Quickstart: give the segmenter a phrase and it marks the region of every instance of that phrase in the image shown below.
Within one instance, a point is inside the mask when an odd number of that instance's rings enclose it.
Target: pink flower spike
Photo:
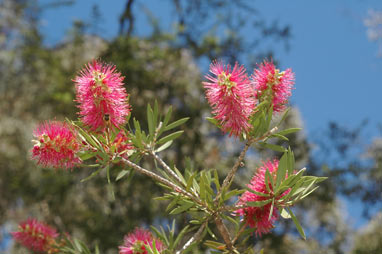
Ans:
[[[52,246],[56,243],[55,240],[58,236],[58,235],[55,229],[43,223],[39,222],[35,219],[29,219],[20,223],[19,226],[18,231],[11,233],[14,239],[22,245],[31,250],[37,252],[47,252],[55,246]]]
[[[254,92],[251,86],[244,67],[240,66],[236,63],[232,70],[230,65],[223,65],[223,63],[219,61],[213,61],[210,67],[210,72],[214,75],[206,75],[207,82],[203,82],[204,87],[206,90],[206,97],[213,110],[214,117],[220,124],[224,133],[229,132],[229,136],[240,136],[243,132],[247,132],[251,126],[248,122],[251,115],[255,107],[255,101]]]
[[[74,80],[76,87],[76,100],[79,104],[78,107],[80,110],[79,114],[82,121],[94,131],[103,131],[108,123],[109,121],[113,126],[118,127],[126,123],[126,117],[130,112],[130,106],[128,103],[128,96],[124,87],[123,84],[124,77],[117,71],[115,65],[108,65],[99,61],[94,60],[85,67]],[[105,119],[106,117],[110,119],[107,122]]]
[[[281,73],[279,69],[276,69],[274,63],[265,61],[262,64],[258,65],[258,69],[254,69],[254,74],[251,76],[253,85],[255,90],[255,95],[259,102],[266,100],[271,100],[273,107],[273,112],[280,112],[284,110],[286,106],[284,106],[288,103],[288,99],[291,95],[291,90],[294,85],[294,74],[290,68],[285,71]]]
[[[50,122],[46,122],[38,126],[34,132],[34,137],[37,139],[33,141],[36,143],[32,150],[32,159],[36,160],[38,164],[44,167],[62,168],[71,169],[81,163],[81,159],[76,154],[81,149],[81,145],[73,128],[71,128],[68,124],[55,121]]]
[[[150,231],[141,228],[137,228],[133,231],[135,232],[130,233],[124,237],[124,242],[123,246],[119,246],[119,254],[147,254],[148,252],[146,249],[145,245],[150,245],[148,246],[153,247],[153,242],[155,239],[155,245],[157,250],[160,252],[164,250],[164,246],[162,242],[160,240],[153,237]]]
[[[236,210],[235,214],[240,216],[244,216],[244,219],[250,227],[256,228],[256,233],[259,237],[264,233],[268,233],[273,227],[274,222],[278,219],[278,209],[274,206],[272,214],[269,220],[269,215],[271,211],[271,202],[262,207],[247,207]],[[272,186],[270,184],[269,186],[270,193],[267,189],[265,182],[265,175],[267,168],[274,180],[278,169],[279,162],[280,161],[276,160],[263,163],[263,166],[258,168],[257,172],[247,186],[254,191],[266,194],[273,194]],[[245,205],[249,202],[260,201],[268,199],[267,197],[259,196],[249,191],[245,191],[241,196],[237,204],[240,205]],[[289,190],[287,190],[278,197],[276,199],[280,198],[289,192]]]

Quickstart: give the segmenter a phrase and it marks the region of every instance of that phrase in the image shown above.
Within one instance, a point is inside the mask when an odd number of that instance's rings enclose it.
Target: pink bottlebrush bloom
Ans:
[[[291,90],[294,84],[294,74],[290,68],[281,73],[280,70],[275,68],[275,65],[271,62],[264,61],[262,64],[258,65],[258,69],[254,69],[254,73],[252,76],[252,83],[254,87],[255,91],[255,95],[259,102],[266,100],[271,100],[273,107],[274,112],[280,112],[284,110],[289,98],[291,95]]]
[[[205,76],[208,81],[203,83],[208,101],[213,110],[214,117],[220,124],[223,132],[229,132],[230,135],[240,136],[243,132],[247,132],[251,126],[248,122],[251,115],[255,107],[255,101],[253,88],[251,86],[244,67],[240,66],[236,63],[232,70],[230,65],[223,65],[223,63],[219,61],[214,61],[210,66],[210,71],[213,75],[209,74]]]
[[[82,146],[78,139],[77,135],[73,128],[66,123],[55,121],[46,122],[38,126],[34,133],[35,141],[34,139],[35,144],[32,150],[32,159],[36,160],[37,163],[45,167],[62,168],[71,169],[81,163],[81,159],[76,155]]]
[[[43,223],[39,222],[35,219],[29,219],[19,224],[18,231],[11,233],[14,239],[22,245],[31,250],[37,252],[44,252],[48,253],[50,249],[53,250],[56,243],[55,240],[58,236],[58,234],[55,229]]]
[[[76,100],[79,104],[78,107],[80,110],[79,114],[83,122],[90,127],[94,131],[103,131],[109,122],[114,126],[117,127],[126,123],[126,117],[130,112],[130,106],[128,103],[128,95],[123,85],[124,77],[117,71],[115,65],[109,65],[95,60],[86,66],[74,80],[76,87]]]
[[[164,250],[164,246],[162,242],[158,239],[153,237],[150,231],[141,228],[137,228],[133,231],[135,232],[130,233],[124,237],[124,242],[123,246],[119,246],[119,254],[147,254],[148,252],[146,249],[145,245],[149,245],[151,247],[153,246],[153,242],[155,239],[155,245],[157,250],[160,252]]]
[[[273,227],[274,222],[278,219],[278,209],[274,206],[272,214],[269,220],[269,216],[271,208],[271,202],[262,207],[247,207],[236,210],[234,214],[243,216],[249,226],[256,228],[256,234],[260,235],[264,233],[268,233]],[[267,190],[265,182],[265,175],[267,168],[274,180],[278,169],[279,160],[264,162],[263,166],[258,168],[257,172],[247,186],[254,191],[263,193],[273,195],[272,185],[268,185],[271,193]],[[260,196],[246,190],[241,196],[237,204],[240,205],[245,205],[249,202],[260,201],[268,199],[267,197]],[[281,197],[286,194],[287,191],[279,196]]]

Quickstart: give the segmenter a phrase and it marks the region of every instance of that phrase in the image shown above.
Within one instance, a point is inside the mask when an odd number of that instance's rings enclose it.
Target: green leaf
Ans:
[[[291,217],[291,216],[284,207],[283,209],[281,209],[280,215],[285,219],[290,219]]]
[[[154,116],[153,111],[149,103],[147,106],[147,116],[149,131],[150,136],[153,137],[154,135],[154,128],[155,130],[154,123]]]
[[[205,245],[208,247],[218,250],[225,250],[226,248],[225,244],[222,243],[209,240],[207,240],[204,242],[204,246]]]
[[[273,178],[269,170],[270,169],[266,169],[265,176],[266,180],[268,177],[270,184],[271,182],[272,191],[275,190],[275,186],[273,180]]]
[[[194,172],[188,179],[186,185],[186,191],[189,191],[193,182],[194,179],[197,173],[198,172]]]
[[[189,209],[194,206],[194,203],[190,201],[182,200],[183,204],[180,206],[179,206],[170,212],[170,214],[178,214],[183,212]]]
[[[123,170],[117,175],[116,180],[117,181],[124,177],[126,174],[130,172],[130,170]]]
[[[180,119],[168,125],[164,128],[164,131],[167,131],[176,127],[183,124],[189,120],[190,119],[189,117],[185,117],[185,118]]]
[[[286,118],[290,110],[290,108],[287,108],[287,111],[286,109],[281,119],[277,125],[278,126],[282,125],[281,124]]]
[[[186,182],[182,174],[176,167],[177,166],[174,166],[174,170],[177,175],[180,179],[185,186],[186,184]]]
[[[182,130],[180,131],[178,131],[170,134],[160,139],[157,143],[158,144],[163,144],[171,140],[173,140],[179,137],[184,131]]]
[[[301,237],[305,240],[306,240],[306,237],[303,229],[300,224],[298,220],[295,216],[290,208],[289,207],[287,208],[290,215],[292,219],[295,224],[298,231]]]
[[[268,143],[260,142],[259,143],[260,145],[266,148],[279,152],[284,152],[287,150],[283,147],[278,145]]]
[[[171,140],[165,143],[157,149],[156,148],[155,152],[160,152],[166,149],[171,146],[171,145],[173,142],[173,140]]]
[[[292,152],[290,146],[288,149],[288,169],[287,173],[288,171],[288,176],[292,175],[295,169],[295,160],[293,150]]]
[[[180,242],[185,234],[185,232],[186,234],[190,226],[188,225],[184,227],[178,234],[175,240],[173,245],[175,246],[173,247],[177,247],[178,243]]]
[[[275,134],[273,134],[270,136],[271,138],[274,137],[278,138],[282,140],[288,141],[290,140],[286,137],[277,133]]]
[[[168,123],[171,117],[172,113],[172,106],[170,106],[166,114],[163,122],[163,126],[167,126]]]
[[[281,135],[285,135],[296,132],[300,131],[302,128],[289,128],[287,129],[286,129],[276,133],[276,134]]]
[[[268,221],[270,221],[273,214],[274,204],[275,200],[273,197],[271,207],[269,214]]]
[[[220,186],[218,174],[216,168],[214,171],[214,182],[217,190],[221,189],[220,188]]]
[[[81,160],[84,161],[89,159],[95,156],[97,153],[90,152],[86,151],[87,152],[82,152],[78,154]]]
[[[107,166],[106,164],[106,168],[105,166],[106,170],[107,180],[110,185],[111,180],[110,182],[110,168],[109,163]]]
[[[89,180],[98,174],[99,174],[99,173],[103,168],[101,167],[95,171],[90,175],[87,177],[81,180],[80,182],[84,182]]]
[[[230,190],[227,194],[224,190],[223,193],[223,195],[222,196],[224,201],[230,199],[231,197],[239,195],[243,193],[244,192],[246,191],[244,190],[239,190],[235,189],[231,191]]]
[[[279,162],[278,169],[276,175],[276,184],[274,192],[277,192],[277,190],[283,180],[285,179],[288,165],[288,153],[286,152],[285,151]]]
[[[206,227],[207,231],[211,237],[215,239],[216,241],[217,239],[216,235],[212,232],[208,226],[208,224]]]
[[[265,197],[269,197],[269,194],[255,191],[251,189],[248,187],[245,188],[245,189],[250,192],[258,196]]]
[[[221,127],[218,121],[219,120],[214,119],[216,118],[210,117],[206,117],[206,121],[207,120],[214,125],[219,128]]]
[[[247,205],[251,207],[262,207],[272,202],[273,199],[266,199],[268,200],[257,201],[247,202]]]

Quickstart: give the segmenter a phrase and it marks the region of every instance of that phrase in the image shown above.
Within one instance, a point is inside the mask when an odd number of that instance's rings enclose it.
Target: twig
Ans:
[[[247,223],[244,223],[243,225],[237,233],[232,241],[232,245],[234,245],[236,241],[237,241],[239,237],[244,231],[247,225]]]
[[[162,177],[148,170],[143,168],[136,164],[124,158],[120,159],[127,165],[131,167],[137,171],[152,178],[157,181],[169,187],[174,190],[174,191],[182,194],[187,197],[191,199],[196,203],[207,209],[207,211],[211,211],[210,210],[203,202],[193,195],[185,190],[181,187]]]
[[[155,151],[149,150],[149,154],[154,157],[155,160],[159,162],[159,163],[166,171],[168,173],[173,177],[174,177],[177,182],[183,187],[187,187],[185,185],[176,173],[154,152]]]
[[[231,241],[231,237],[230,236],[227,228],[223,222],[220,216],[221,215],[216,215],[214,219],[215,222],[220,233],[223,238],[224,242],[225,242],[226,246],[230,252],[230,253],[234,253],[234,248]]]
[[[254,139],[249,139],[245,145],[245,146],[241,152],[236,162],[224,180],[223,183],[214,200],[216,204],[217,203],[221,196],[223,190],[231,185],[232,182],[239,167],[244,159],[245,156],[251,144],[263,140],[278,130],[278,127],[276,126],[262,136],[258,138]]]

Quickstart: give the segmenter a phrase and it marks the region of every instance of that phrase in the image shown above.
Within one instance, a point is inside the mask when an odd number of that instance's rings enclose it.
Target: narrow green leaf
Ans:
[[[298,231],[301,237],[305,240],[306,240],[306,237],[303,229],[300,224],[298,220],[295,216],[290,208],[289,207],[287,208],[290,215],[292,219],[295,224]]]
[[[168,211],[174,207],[178,202],[180,200],[180,196],[178,196],[174,198],[173,199],[169,204],[166,209],[166,211]]]
[[[89,159],[95,156],[97,153],[89,152],[82,152],[84,153],[79,153],[79,156],[82,161],[88,160]]]
[[[217,240],[217,239],[216,235],[211,231],[211,229],[207,226],[206,225],[207,231],[212,238],[216,240]]]
[[[155,152],[160,152],[166,149],[171,146],[171,145],[173,142],[173,140],[171,140],[165,143],[157,149],[156,148]]]
[[[185,117],[185,118],[180,119],[168,125],[164,128],[164,131],[167,131],[176,127],[183,124],[189,120],[190,119],[189,117]]]
[[[283,147],[278,145],[268,143],[260,142],[259,143],[260,145],[266,148],[279,152],[284,152],[287,150]]]
[[[219,124],[218,120],[214,119],[216,118],[210,117],[206,117],[206,121],[207,120],[214,125],[219,128],[220,128],[220,124]]]
[[[290,108],[287,108],[287,111],[286,109],[281,119],[277,125],[278,126],[280,126],[282,123],[286,118],[290,110]]]
[[[271,183],[272,191],[275,190],[275,185],[273,179],[273,177],[270,172],[269,169],[266,169],[265,176],[265,178],[268,178],[270,183]]]
[[[154,116],[153,111],[149,103],[147,106],[147,116],[149,131],[150,136],[153,137],[154,135]]]
[[[217,190],[221,189],[220,188],[220,184],[218,174],[216,168],[214,171],[214,182]]]
[[[268,200],[257,201],[247,202],[247,205],[251,207],[262,207],[272,202],[272,199],[266,199]]]
[[[163,126],[167,126],[168,123],[171,117],[172,113],[172,106],[170,106],[166,114],[163,122]]]
[[[159,116],[159,109],[158,102],[159,101],[155,100],[153,114],[153,124],[155,128],[157,125],[158,120]]]
[[[193,182],[194,179],[197,173],[198,172],[194,172],[189,178],[187,181],[186,186],[186,190],[189,191]]]
[[[270,194],[255,191],[249,188],[250,187],[245,187],[246,190],[258,196],[264,197],[268,197],[269,195]]]
[[[290,215],[284,207],[283,209],[281,209],[280,215],[285,219],[289,219],[292,217]]]
[[[173,140],[179,137],[184,131],[182,130],[180,131],[178,131],[170,134],[160,139],[157,143],[158,144],[163,144],[171,140]]]
[[[276,175],[276,184],[274,192],[277,192],[277,190],[283,180],[285,179],[288,165],[288,153],[286,152],[285,151],[279,162],[278,169]]]
[[[184,227],[178,234],[175,240],[173,245],[175,246],[173,247],[177,247],[178,243],[182,240],[183,237],[187,232],[190,226],[188,225]]]
[[[175,165],[174,167],[173,167],[175,172],[180,179],[185,186],[186,184],[186,182],[183,175],[182,174],[177,168]]]
[[[274,204],[275,200],[273,197],[271,207],[269,214],[268,221],[270,221],[273,214]]]
[[[243,193],[244,192],[246,191],[244,190],[239,190],[235,189],[231,191],[230,191],[227,193],[223,192],[223,199],[224,201],[230,199],[231,197],[239,195]]]
[[[106,165],[105,169],[106,167],[107,180],[110,185],[111,180],[110,182],[110,168],[109,164],[107,165]]]
[[[170,214],[178,214],[183,212],[194,206],[194,203],[190,201],[182,200],[184,203],[180,206],[179,206],[170,212]]]
[[[124,177],[126,174],[130,172],[130,170],[123,170],[117,175],[116,180],[117,181]]]
[[[273,137],[278,138],[285,141],[289,141],[290,140],[286,137],[277,133],[275,134],[273,134],[269,137],[272,138]]]
[[[282,136],[289,134],[300,131],[301,130],[303,129],[301,128],[290,128],[286,129],[276,133],[276,134],[280,135],[284,135]]]
[[[103,168],[101,167],[92,173],[87,177],[81,180],[80,182],[84,182],[89,180],[98,174]]]

